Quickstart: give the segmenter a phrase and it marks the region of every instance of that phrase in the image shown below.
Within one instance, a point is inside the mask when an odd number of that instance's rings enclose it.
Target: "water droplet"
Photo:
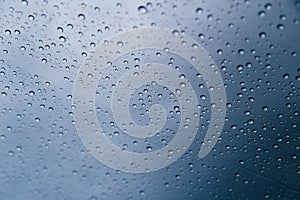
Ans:
[[[248,110],[247,110],[243,113],[248,116],[249,115],[252,113]]]
[[[199,7],[199,8],[196,9],[196,13],[198,14],[202,14],[203,13],[203,9]]]
[[[5,29],[5,33],[8,35],[11,35],[11,31],[7,29],[6,31]]]
[[[264,38],[266,37],[266,33],[264,32],[260,32],[259,35],[259,37],[263,39]]]
[[[270,10],[272,9],[272,4],[271,3],[267,3],[266,5],[265,3],[265,9],[269,11]]]
[[[277,27],[277,29],[282,30],[284,29],[284,25],[282,24],[278,24]]]
[[[282,20],[286,20],[287,18],[287,16],[285,15],[280,15],[280,19]]]
[[[122,46],[124,45],[122,41],[118,41],[117,44],[117,45],[121,47]]]
[[[66,38],[64,36],[60,36],[59,39],[61,42],[66,42]]]
[[[35,19],[36,18],[32,15],[29,15],[28,18],[30,21],[34,21]]]
[[[222,49],[218,49],[217,52],[220,56],[223,52]]]
[[[142,14],[146,14],[148,11],[148,9],[144,6],[139,6],[138,8],[138,12],[140,12]]]
[[[289,78],[289,73],[288,75],[287,73],[283,75],[283,79],[285,79],[285,80]]]
[[[241,56],[242,55],[245,53],[245,50],[243,49],[239,49],[238,52]]]
[[[78,18],[82,20],[86,20],[84,19],[86,18],[84,14],[80,13],[82,14],[78,14]]]
[[[28,1],[26,0],[21,0],[21,3],[26,6],[28,5]]]
[[[178,30],[174,30],[172,33],[173,35],[177,37],[177,36],[181,35],[180,34]]]
[[[259,17],[264,17],[266,14],[266,12],[264,11],[259,11],[258,13]]]
[[[204,39],[205,37],[205,35],[204,34],[200,34],[197,36],[201,39]]]
[[[71,29],[73,29],[73,25],[71,24],[67,24],[67,27]]]

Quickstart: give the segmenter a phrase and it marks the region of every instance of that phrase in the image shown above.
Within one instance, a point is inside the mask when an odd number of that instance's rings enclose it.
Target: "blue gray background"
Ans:
[[[299,60],[300,48],[300,1],[262,1],[258,0],[232,1],[113,1],[54,1],[6,0],[0,2],[0,182],[0,199],[198,199],[300,199],[300,171],[299,96],[300,64]],[[227,99],[227,116],[221,138],[211,153],[204,159],[198,159],[197,155],[208,124],[210,104],[208,90],[205,86],[201,87],[201,80],[193,80],[193,72],[188,65],[176,55],[164,52],[159,59],[155,54],[156,50],[146,50],[117,59],[114,64],[121,69],[125,67],[124,60],[128,61],[127,65],[131,67],[136,64],[138,58],[140,63],[152,61],[182,66],[181,70],[191,81],[192,86],[196,88],[203,115],[200,121],[201,127],[195,141],[180,159],[164,169],[146,174],[128,174],[108,168],[92,157],[86,150],[76,132],[71,109],[73,84],[80,65],[93,49],[109,37],[121,32],[144,27],[161,27],[179,30],[203,45],[215,61],[222,75],[226,87]],[[172,131],[167,131],[159,137],[135,142],[133,138],[117,134],[110,136],[114,143],[128,150],[146,152],[160,148],[173,138]],[[132,97],[132,103],[138,106],[130,111],[137,123],[147,124],[148,120],[147,115],[139,117],[149,106],[147,96],[143,96],[144,106],[138,101],[146,86]],[[152,100],[166,105],[167,109],[172,110],[168,99],[159,99],[158,94],[169,95],[168,91],[158,86],[148,88],[148,94],[153,96]],[[98,95],[96,105],[103,109],[109,104],[105,96]],[[123,73],[122,72],[106,71],[109,78],[108,86]],[[175,112],[173,121],[168,125],[172,130],[177,128],[176,121],[179,117]],[[108,123],[106,129],[112,131],[117,128]],[[112,118],[106,117],[105,121],[110,122]],[[100,110],[97,117],[102,118]]]

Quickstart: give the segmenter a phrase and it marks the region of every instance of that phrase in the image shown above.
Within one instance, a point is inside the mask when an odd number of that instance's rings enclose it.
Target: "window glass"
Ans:
[[[0,199],[86,199],[90,200],[103,199],[300,199],[300,133],[299,129],[300,31],[300,1],[260,0],[229,1],[219,0],[114,1],[94,0],[86,1],[72,0],[68,1],[0,0]]]

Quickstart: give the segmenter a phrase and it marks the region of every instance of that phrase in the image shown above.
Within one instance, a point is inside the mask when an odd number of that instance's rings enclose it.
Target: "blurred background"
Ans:
[[[299,127],[300,33],[300,0],[285,1],[275,0],[212,0],[118,1],[75,0],[61,1],[1,0],[0,6],[0,199],[85,199],[89,200],[106,199],[272,199],[300,199],[300,131]],[[209,91],[200,75],[196,80],[194,67],[181,57],[170,52],[147,49],[130,53],[117,58],[112,65],[118,69],[111,67],[104,72],[105,83],[95,91],[97,116],[109,139],[115,144],[128,151],[143,152],[154,151],[168,144],[176,133],[180,119],[180,109],[176,99],[166,87],[145,85],[132,95],[130,114],[137,124],[146,125],[150,120],[147,110],[153,103],[163,104],[168,111],[170,119],[160,135],[145,139],[137,139],[120,132],[109,109],[110,101],[107,97],[111,86],[126,70],[143,63],[156,62],[176,68],[187,77],[196,92],[199,102],[201,115],[199,131],[193,143],[179,159],[167,167],[150,173],[138,174],[126,173],[109,168],[97,160],[88,152],[77,134],[72,109],[72,95],[75,78],[83,61],[90,56],[90,52],[109,38],[119,33],[148,27],[175,29],[193,39],[203,46],[215,62],[222,76],[227,96],[227,114],[222,134],[217,144],[207,157],[199,160],[198,153],[209,124],[210,114],[210,102]]]

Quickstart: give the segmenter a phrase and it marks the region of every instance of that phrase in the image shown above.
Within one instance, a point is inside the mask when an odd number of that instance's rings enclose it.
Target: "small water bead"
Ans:
[[[180,74],[179,77],[181,80],[185,79],[185,75],[184,74]]]
[[[63,32],[63,28],[61,27],[57,27],[57,30],[62,33]]]
[[[197,8],[195,12],[198,14],[202,14],[203,13],[203,9],[199,7],[200,8]]]
[[[238,65],[237,68],[238,71],[242,71],[243,69],[243,65]]]
[[[154,5],[150,2],[149,2],[146,4],[147,8],[152,8],[153,6]]]
[[[242,55],[245,53],[245,50],[243,49],[239,49],[238,52],[241,56]]]
[[[73,25],[71,24],[67,24],[67,26],[69,29],[73,29]]]
[[[205,37],[205,35],[201,33],[197,36],[201,39],[204,39]]]
[[[187,85],[183,82],[181,82],[180,85],[181,87],[185,87]]]
[[[8,35],[11,35],[11,31],[7,29],[6,31],[5,29],[5,33]]]
[[[138,72],[134,72],[133,75],[135,76],[139,76],[139,73]]]
[[[192,44],[192,48],[194,49],[198,49],[199,48],[198,44]]]
[[[199,84],[199,86],[198,87],[202,89],[206,86],[203,84]]]
[[[138,8],[138,12],[140,12],[142,14],[146,14],[148,11],[148,9],[144,6],[139,6]]]
[[[263,111],[267,111],[268,109],[268,107],[267,106],[263,106],[262,109]]]
[[[29,95],[32,96],[36,95],[35,94],[35,92],[33,91],[29,91]]]
[[[9,156],[14,156],[14,152],[12,151],[10,151],[8,152]]]
[[[247,110],[243,113],[248,116],[252,113],[248,110]]]
[[[28,1],[26,0],[21,0],[21,3],[26,6],[28,5]]]
[[[267,3],[266,5],[265,3],[265,9],[269,11],[270,10],[272,9],[272,4],[271,3]]]
[[[288,75],[287,73],[283,75],[283,79],[285,79],[285,80],[289,78],[289,73]]]
[[[252,63],[248,62],[247,61],[246,65],[249,69],[252,65]]]
[[[34,21],[35,19],[36,18],[32,15],[29,15],[28,18],[30,21]]]
[[[266,33],[264,32],[260,32],[259,35],[260,38],[264,39],[266,37]]]
[[[226,66],[222,66],[221,69],[222,71],[226,71],[227,69],[227,67]]]
[[[218,49],[217,52],[217,54],[221,55],[223,52],[221,49]]]
[[[152,151],[152,147],[151,146],[147,146],[147,150],[150,151]]]
[[[284,25],[282,24],[278,24],[277,27],[278,30],[283,30],[284,29]]]
[[[172,34],[177,37],[177,36],[181,35],[180,34],[178,30],[174,30],[173,32],[172,30]]]
[[[200,95],[200,99],[205,100],[206,100],[206,96],[204,95]]]
[[[61,42],[66,42],[66,38],[64,36],[60,36],[59,39]]]
[[[91,42],[90,45],[93,49],[94,48],[96,47],[96,44],[93,42]]]
[[[209,86],[209,91],[214,91],[215,89],[215,87],[213,86]]]
[[[293,22],[295,24],[299,24],[299,20],[298,19],[294,19]]]
[[[243,165],[244,163],[245,165],[245,161],[241,160],[239,160],[239,163]]]
[[[266,12],[264,11],[259,11],[258,14],[259,17],[264,17],[266,14]]]
[[[214,19],[213,18],[213,16],[214,15],[211,14],[207,15],[207,19],[210,20]]]
[[[125,44],[121,41],[118,41],[117,44],[120,48],[121,47]]]
[[[85,15],[81,13],[82,14],[78,14],[78,18],[82,20],[85,20],[86,19]]]
[[[287,16],[285,15],[280,15],[280,19],[282,20],[286,20],[287,18]]]

